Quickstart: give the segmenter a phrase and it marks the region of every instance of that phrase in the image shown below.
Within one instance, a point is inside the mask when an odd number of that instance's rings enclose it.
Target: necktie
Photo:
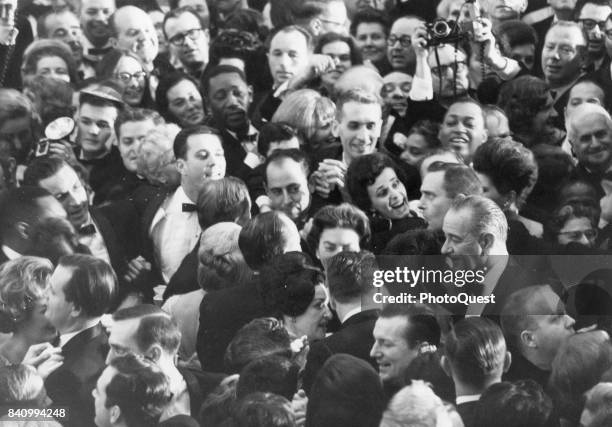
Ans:
[[[183,203],[182,206],[182,212],[197,212],[197,206],[194,204],[187,203]]]

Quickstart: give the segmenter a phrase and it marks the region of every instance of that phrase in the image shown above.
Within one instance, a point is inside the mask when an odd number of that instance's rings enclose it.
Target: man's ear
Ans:
[[[109,42],[112,48],[117,48],[118,39],[114,37],[110,37],[109,40]]]
[[[252,85],[248,85],[247,87],[248,93],[248,101],[250,105],[253,101],[253,96],[254,90]]]
[[[340,124],[337,119],[338,118],[334,118],[334,119],[332,122],[332,136],[333,134],[334,138],[338,138],[339,136],[339,132]]]
[[[24,221],[20,221],[15,224],[15,228],[22,239],[28,240],[30,236],[30,224]]]
[[[479,239],[479,243],[484,252],[487,253],[493,246],[495,239],[495,237],[490,233],[482,233]]]
[[[533,348],[537,347],[537,340],[532,331],[528,330],[524,330],[520,333],[519,338],[520,342],[527,347]]]
[[[440,361],[440,365],[448,377],[452,378],[452,367],[449,360],[448,359],[445,355],[443,355]]]
[[[179,157],[176,161],[176,167],[178,171],[181,176],[184,175],[186,163],[184,159],[180,158]]]
[[[160,360],[163,353],[161,346],[158,344],[153,344],[150,349],[146,352],[144,354],[145,357],[150,360],[156,363]]]
[[[512,356],[510,352],[508,351],[507,351],[505,356],[503,370],[504,373],[508,372],[512,362]]]
[[[74,318],[77,318],[81,316],[82,312],[82,308],[78,307],[72,302],[68,303],[72,305],[72,307],[70,312],[70,316]]]
[[[318,18],[313,18],[310,22],[309,24],[312,34],[317,35],[319,35],[322,29],[322,23],[320,19]]]
[[[111,424],[117,424],[121,416],[121,411],[119,407],[120,406],[114,405],[110,408],[109,414],[110,416],[110,420]]]

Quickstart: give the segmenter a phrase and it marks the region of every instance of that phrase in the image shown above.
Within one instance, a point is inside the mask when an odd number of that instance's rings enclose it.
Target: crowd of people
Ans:
[[[612,1],[599,0],[0,0],[0,425],[12,426],[395,427],[610,427],[612,423],[612,268],[612,37]]]

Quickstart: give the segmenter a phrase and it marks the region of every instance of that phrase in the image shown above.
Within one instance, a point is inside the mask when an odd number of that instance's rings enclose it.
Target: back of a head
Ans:
[[[440,325],[434,311],[427,305],[418,303],[409,305],[399,304],[389,304],[383,307],[380,313],[380,318],[387,319],[397,317],[402,317],[406,319],[408,324],[405,334],[405,340],[411,348],[423,344],[438,346],[440,345],[441,331]]]
[[[284,397],[271,393],[252,393],[237,402],[232,415],[232,427],[296,427],[295,420],[289,401]]]
[[[384,407],[384,396],[382,386],[377,373],[368,363],[363,360],[347,354],[335,354],[327,360],[317,375],[310,392],[307,409],[306,427],[378,427]]]
[[[450,209],[455,212],[467,211],[472,222],[471,231],[474,236],[480,236],[485,233],[489,233],[495,237],[496,242],[505,244],[508,234],[508,223],[505,215],[498,205],[490,199],[480,195],[473,195],[467,196],[460,194],[454,199]]]
[[[33,224],[39,212],[38,204],[38,200],[44,197],[51,197],[50,193],[46,190],[42,188],[34,186],[22,186],[20,187],[11,189],[0,195],[0,236],[4,240],[7,232],[14,227],[17,223],[22,222]]]
[[[64,292],[66,301],[73,302],[76,307],[81,309],[81,315],[86,318],[93,318],[101,316],[111,307],[118,289],[118,283],[116,275],[111,266],[104,261],[91,255],[75,254],[63,256],[59,261],[59,266],[71,270],[71,277],[68,282],[64,285]]]
[[[489,319],[476,317],[470,317],[456,323],[447,338],[445,345],[445,354],[452,367],[454,377],[477,388],[482,388],[491,380],[501,376],[506,362],[506,344],[500,327]]]
[[[274,256],[283,253],[284,246],[286,242],[286,230],[287,226],[285,222],[290,220],[278,211],[273,211],[260,214],[251,219],[242,229],[239,238],[239,247],[247,263],[252,270],[257,271]]]
[[[601,377],[612,365],[612,346],[608,333],[599,330],[572,335],[566,339],[559,349],[552,363],[552,368],[549,383],[549,388],[556,405],[560,408],[561,417],[573,421],[577,421],[583,406],[583,394],[599,382]]]
[[[197,200],[198,210],[198,218],[202,231],[214,224],[227,221],[240,223],[244,222],[249,218],[251,205],[250,198],[246,185],[240,179],[232,177],[225,177],[218,180],[207,180],[199,191]]]
[[[15,365],[9,365],[0,367],[0,405],[11,406],[16,406],[16,405],[36,407],[42,405],[41,396],[44,392],[44,384],[42,379],[33,367],[23,364],[17,364]]]
[[[608,382],[600,382],[584,394],[586,399],[584,409],[586,411],[594,418],[600,414],[612,411],[612,383]]]
[[[372,285],[375,271],[379,268],[375,257],[371,252],[363,251],[358,253],[352,252],[342,251],[331,258],[328,262],[326,272],[327,285],[332,298],[339,303],[346,303],[360,301],[368,296],[373,290]]]
[[[553,408],[551,399],[545,393],[541,386],[532,380],[522,380],[513,383],[503,382],[491,385],[482,395],[476,408],[474,427],[489,427],[494,425],[500,427],[547,427]]]
[[[106,398],[105,407],[119,406],[122,418],[128,426],[143,427],[156,424],[163,412],[171,402],[173,396],[168,378],[155,363],[130,353],[117,357],[110,362],[110,366],[117,371],[105,389]]]
[[[259,392],[267,392],[277,394],[291,400],[297,391],[298,383],[299,366],[286,357],[278,355],[272,355],[253,360],[241,370],[236,392],[238,400],[252,393]]]
[[[139,319],[139,324],[134,337],[135,341],[142,352],[146,352],[154,345],[159,345],[166,354],[173,355],[177,353],[180,343],[181,337],[181,333],[176,323],[172,317],[160,308],[152,304],[142,304],[118,310],[113,315],[113,321],[118,322],[124,320]]]
[[[455,198],[458,194],[469,195],[478,195],[482,194],[482,183],[472,168],[464,165],[456,165],[452,164],[443,168],[444,172],[444,188],[449,198]]]
[[[383,415],[380,427],[401,427],[405,426],[424,427],[435,427],[439,425],[448,425],[441,422],[441,417],[448,417],[446,410],[442,401],[424,381],[416,380],[411,384],[404,387],[393,396],[386,409]]]
[[[224,364],[226,368],[226,372],[230,374],[240,373],[244,367],[254,360],[267,356],[277,355],[287,357],[291,357],[291,341],[288,332],[278,320],[274,318],[259,318],[250,322],[244,326],[237,332],[227,348],[224,357]]]
[[[375,96],[379,96],[384,83],[383,79],[377,71],[371,67],[364,65],[358,65],[350,68],[342,74],[334,84],[334,89],[335,99],[338,99],[344,95],[347,91],[358,89],[369,93]],[[337,110],[340,110],[339,105]]]

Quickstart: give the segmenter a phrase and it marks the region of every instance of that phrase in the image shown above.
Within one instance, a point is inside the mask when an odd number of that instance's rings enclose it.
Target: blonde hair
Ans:
[[[331,100],[310,89],[302,89],[289,94],[282,102],[272,118],[272,123],[278,123],[283,122],[293,127],[298,133],[303,142],[307,145],[315,134],[318,128],[322,125],[332,121],[336,112],[336,106]]]
[[[144,139],[137,148],[137,173],[145,178],[154,185],[171,185],[180,182],[180,177],[177,169],[171,168],[167,168],[167,166],[176,162],[173,149],[173,141],[180,128],[173,124],[158,125],[155,129],[148,132]]]

